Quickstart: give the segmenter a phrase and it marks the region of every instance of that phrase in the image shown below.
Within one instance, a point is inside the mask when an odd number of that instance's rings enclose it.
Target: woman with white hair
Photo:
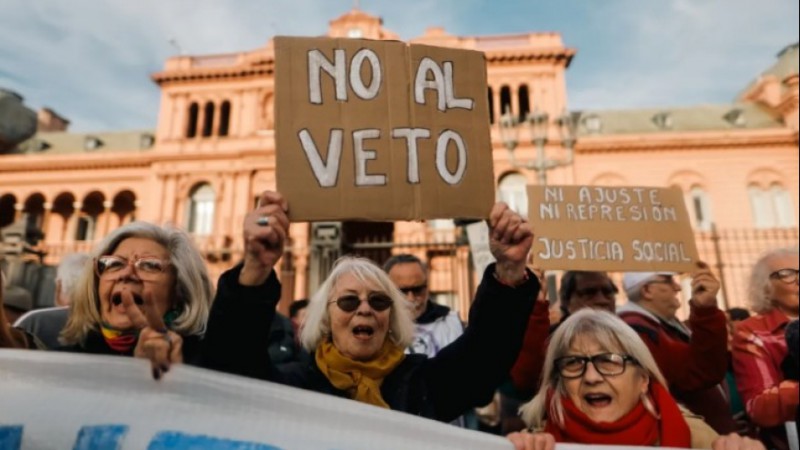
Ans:
[[[686,417],[668,392],[664,378],[648,349],[637,333],[618,317],[606,311],[584,309],[573,314],[552,335],[544,364],[542,385],[535,397],[521,408],[522,419],[537,433],[513,433],[508,436],[518,449],[551,449],[558,443],[653,446],[688,448],[763,449],[762,445],[752,440],[735,435],[720,437],[707,425],[697,418]]]
[[[174,362],[192,362],[197,356],[199,340],[205,329],[213,293],[212,288],[203,259],[188,234],[176,228],[162,227],[147,222],[133,222],[120,227],[98,244],[92,252],[93,264],[86,265],[73,291],[69,319],[60,336],[65,351],[113,355],[147,357],[153,362],[153,374],[156,379]]]
[[[490,216],[490,249],[499,262],[487,268],[471,309],[469,325],[463,335],[432,358],[422,355],[407,355],[403,352],[413,337],[414,330],[407,300],[378,265],[363,258],[345,257],[339,260],[319,290],[311,298],[300,340],[313,356],[312,361],[285,365],[278,368],[271,364],[268,351],[269,329],[281,289],[273,268],[282,254],[289,223],[287,216],[288,205],[279,193],[267,192],[262,195],[258,208],[245,218],[244,231],[246,254],[243,264],[222,275],[204,343],[204,365],[210,368],[265,379],[447,422],[451,421],[469,409],[490,402],[496,388],[505,378],[518,353],[528,318],[539,288],[536,277],[530,276],[525,264],[533,236],[526,221],[502,203],[495,205]]]
[[[779,449],[789,449],[784,423],[797,420],[798,398],[798,382],[786,379],[781,368],[788,353],[785,330],[790,321],[798,319],[800,284],[798,277],[798,246],[773,250],[763,255],[754,265],[750,279],[749,295],[750,307],[757,314],[736,324],[732,345],[732,359],[735,378],[747,412],[752,422],[759,427],[762,439]]]

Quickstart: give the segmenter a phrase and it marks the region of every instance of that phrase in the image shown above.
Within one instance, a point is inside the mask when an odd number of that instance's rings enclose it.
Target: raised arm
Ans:
[[[467,409],[488,403],[501,382],[505,380],[518,354],[532,308],[539,291],[539,282],[526,267],[525,263],[531,247],[533,235],[527,221],[512,211],[503,203],[497,203],[493,209],[490,218],[490,248],[497,261],[486,270],[470,311],[469,322],[464,334],[454,342],[443,349],[425,365],[426,377],[438,420],[448,421],[464,413]]]
[[[282,255],[289,225],[286,200],[278,193],[266,191],[260,198],[258,207],[245,217],[243,228],[245,255],[243,263],[226,272],[220,277],[216,297],[211,310],[206,334],[202,344],[201,365],[208,368],[251,377],[270,378],[271,366],[268,350],[268,340],[277,302],[280,298],[281,287],[274,270],[275,265]]]

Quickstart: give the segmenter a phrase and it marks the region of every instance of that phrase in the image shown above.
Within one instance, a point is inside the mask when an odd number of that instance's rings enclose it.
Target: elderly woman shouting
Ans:
[[[519,450],[552,449],[556,443],[655,446],[687,448],[764,449],[760,443],[734,434],[721,438],[699,418],[685,416],[666,388],[664,379],[647,347],[634,330],[613,314],[596,310],[582,310],[567,318],[552,336],[547,352],[543,372],[543,382],[537,395],[521,408],[523,420],[539,433],[512,433],[509,438]]]
[[[361,258],[345,257],[337,262],[330,275],[311,299],[307,318],[300,339],[314,357],[310,362],[285,365],[278,369],[270,363],[268,349],[269,329],[280,294],[280,285],[273,269],[282,252],[288,226],[286,202],[279,193],[267,192],[261,196],[259,208],[245,218],[244,231],[246,254],[244,263],[221,276],[204,343],[204,365],[218,370],[265,379],[447,422],[451,421],[470,408],[488,403],[497,387],[505,378],[518,353],[528,318],[539,288],[538,280],[528,272],[525,263],[533,238],[528,223],[502,203],[495,205],[490,216],[490,249],[498,261],[488,268],[478,289],[465,334],[431,359],[423,355],[405,355],[404,350],[413,336],[413,324],[407,302],[382,269],[372,262]]]
[[[61,350],[87,353],[144,357],[153,361],[153,377],[157,378],[174,362],[192,362],[198,355],[200,335],[204,332],[212,298],[212,288],[203,259],[187,234],[177,229],[162,227],[144,222],[133,222],[117,229],[97,245],[92,254],[93,263],[85,268],[74,289],[69,319],[59,338],[65,345]]]

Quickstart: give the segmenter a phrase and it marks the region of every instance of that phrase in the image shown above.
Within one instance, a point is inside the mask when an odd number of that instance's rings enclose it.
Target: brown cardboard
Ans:
[[[487,218],[494,199],[493,174],[488,112],[485,59],[481,52],[440,48],[399,42],[351,39],[276,37],[275,42],[276,66],[276,130],[277,188],[289,201],[291,221],[343,220],[406,220],[444,218]],[[435,89],[423,89],[425,104],[415,102],[415,79],[422,60],[432,60],[445,76],[445,62],[452,63],[452,91],[450,103],[445,102],[445,111],[441,111]],[[338,174],[330,186],[324,186],[312,168],[313,150],[308,144],[305,151],[300,135],[303,129],[310,137],[322,162],[328,161],[328,143],[333,130],[342,130],[342,143]],[[336,62],[335,49],[344,50],[345,72],[345,100],[339,99],[333,77],[323,70],[319,75],[320,96],[311,96],[309,52],[316,51],[328,61]],[[457,133],[463,140],[466,159],[462,177],[458,178],[457,146],[450,140],[443,162],[452,185],[437,172],[436,143],[440,135],[456,136],[447,130]],[[418,180],[409,180],[407,139],[391,136],[402,128],[422,128],[430,130],[430,138],[417,140]],[[363,180],[375,184],[358,186],[355,150],[355,131],[376,129],[379,137],[362,140],[364,150],[374,150],[374,158],[366,160]],[[381,80],[372,91],[374,77],[369,58],[363,58],[355,86],[370,99],[360,98],[351,82],[351,63],[355,56],[368,54],[367,49],[379,60]],[[460,107],[468,104],[470,99],[471,109]]]
[[[583,270],[594,271],[692,271],[698,258],[694,235],[681,191],[677,188],[635,187],[624,186],[612,187],[588,186],[528,186],[529,218],[535,234],[533,257],[536,266],[545,269]]]

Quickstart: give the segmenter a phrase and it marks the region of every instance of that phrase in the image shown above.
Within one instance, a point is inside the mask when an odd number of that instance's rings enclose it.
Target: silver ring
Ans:
[[[261,216],[257,219],[256,220],[256,225],[264,227],[269,226],[269,217],[265,215],[266,216]]]

